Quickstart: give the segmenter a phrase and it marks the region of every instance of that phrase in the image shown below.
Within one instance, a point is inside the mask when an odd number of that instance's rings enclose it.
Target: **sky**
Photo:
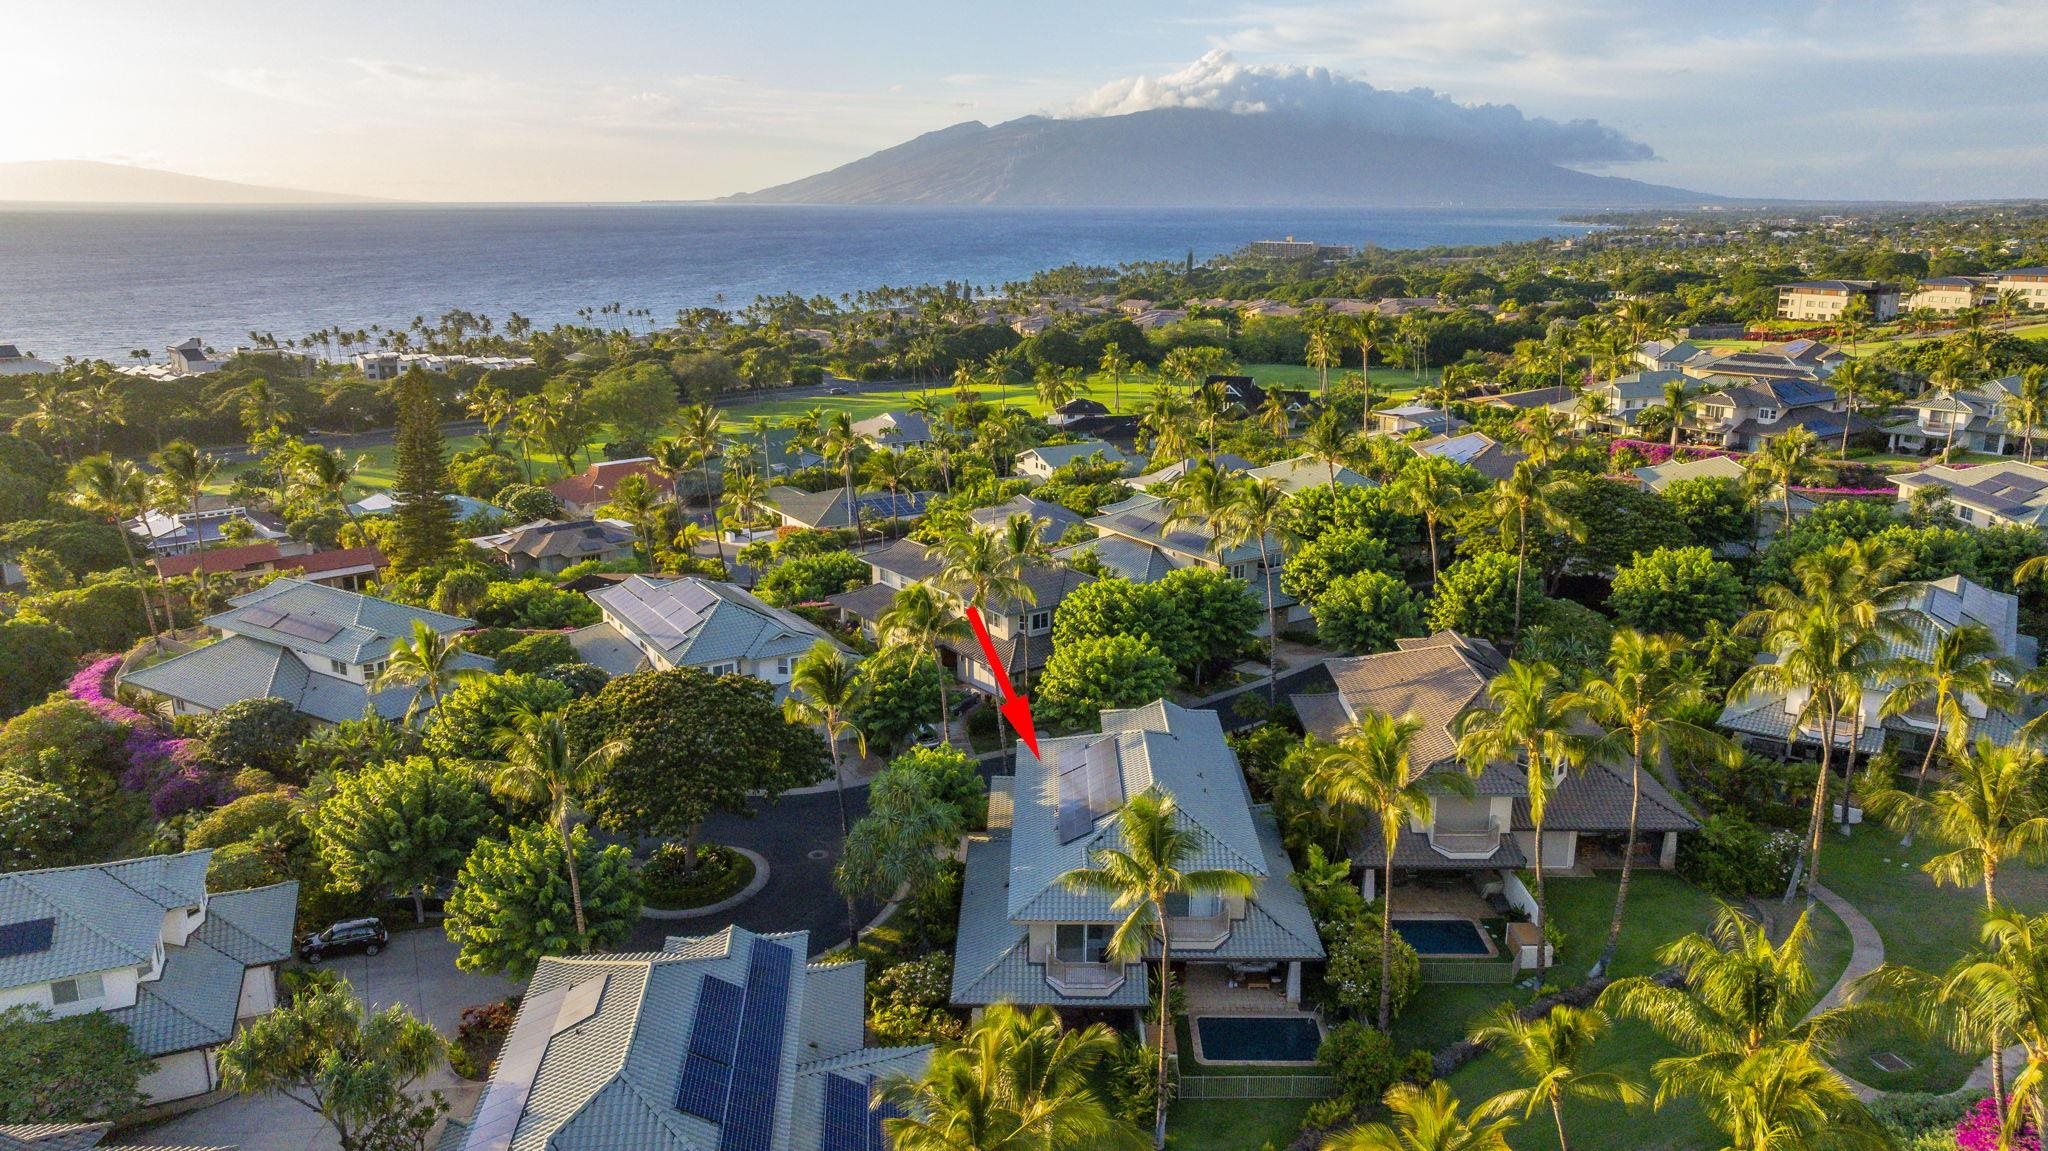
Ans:
[[[2048,1],[2034,0],[1353,0],[1349,3],[1036,1],[1028,5],[756,0],[408,1],[0,0],[11,54],[0,80],[0,160],[107,160],[253,183],[402,199],[484,202],[702,199],[796,179],[951,123],[1035,114],[1100,116],[1177,103],[1231,108],[1249,115],[1287,105],[1422,124],[1427,131],[1497,140],[1591,170],[1726,195],[1820,199],[2048,197]]]

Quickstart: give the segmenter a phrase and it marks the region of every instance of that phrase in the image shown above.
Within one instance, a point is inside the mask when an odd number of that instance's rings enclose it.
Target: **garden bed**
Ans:
[[[641,867],[646,908],[666,911],[691,910],[715,904],[738,894],[753,881],[756,866],[748,856],[734,849],[720,845],[706,845],[698,847],[696,867],[686,873],[684,869],[684,850],[681,844],[668,843],[659,847]]]

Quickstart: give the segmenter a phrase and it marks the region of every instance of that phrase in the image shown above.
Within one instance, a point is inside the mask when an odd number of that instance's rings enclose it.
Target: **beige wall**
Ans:
[[[142,1078],[140,1086],[147,1103],[162,1103],[204,1094],[214,1089],[216,1082],[212,1049],[202,1049],[171,1054],[157,1059],[153,1070]]]

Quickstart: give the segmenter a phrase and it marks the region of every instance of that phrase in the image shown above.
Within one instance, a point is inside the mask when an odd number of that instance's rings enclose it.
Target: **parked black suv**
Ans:
[[[388,942],[390,936],[378,918],[364,918],[338,922],[323,931],[306,936],[300,944],[299,953],[306,962],[317,964],[327,957],[358,950],[373,956],[379,953]]]

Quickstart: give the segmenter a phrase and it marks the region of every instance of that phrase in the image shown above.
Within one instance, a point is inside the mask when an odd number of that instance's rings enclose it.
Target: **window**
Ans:
[[[348,676],[350,669],[350,665],[344,661],[334,659],[330,659],[330,667],[334,674],[342,676]]]
[[[1957,519],[1966,522],[1972,522],[1975,518],[1975,513],[1974,509],[1963,506],[1958,506],[1955,510],[1955,515]]]
[[[716,676],[730,675],[737,672],[737,664],[733,662],[725,662],[711,665],[707,670],[709,674]]]
[[[793,662],[791,657],[786,656],[778,658],[776,665],[776,674],[780,677],[787,677],[791,675]]]
[[[1035,634],[1049,630],[1051,625],[1052,613],[1048,611],[1037,611],[1030,614],[1028,622],[1028,631]]]
[[[1063,962],[1076,963],[1104,963],[1108,943],[1115,927],[1105,924],[1061,924],[1056,926],[1055,941],[1055,957]]]
[[[1166,910],[1169,917],[1178,918],[1202,918],[1217,914],[1221,909],[1221,899],[1213,894],[1197,894],[1175,893],[1169,895],[1166,902]]]
[[[97,1000],[104,995],[103,981],[99,974],[94,973],[56,981],[51,984],[53,1004],[64,1005],[84,1001]]]
[[[1767,422],[1772,422],[1777,420],[1779,416],[1779,411],[1775,408],[1763,408],[1759,410],[1758,417],[1760,421]]]

